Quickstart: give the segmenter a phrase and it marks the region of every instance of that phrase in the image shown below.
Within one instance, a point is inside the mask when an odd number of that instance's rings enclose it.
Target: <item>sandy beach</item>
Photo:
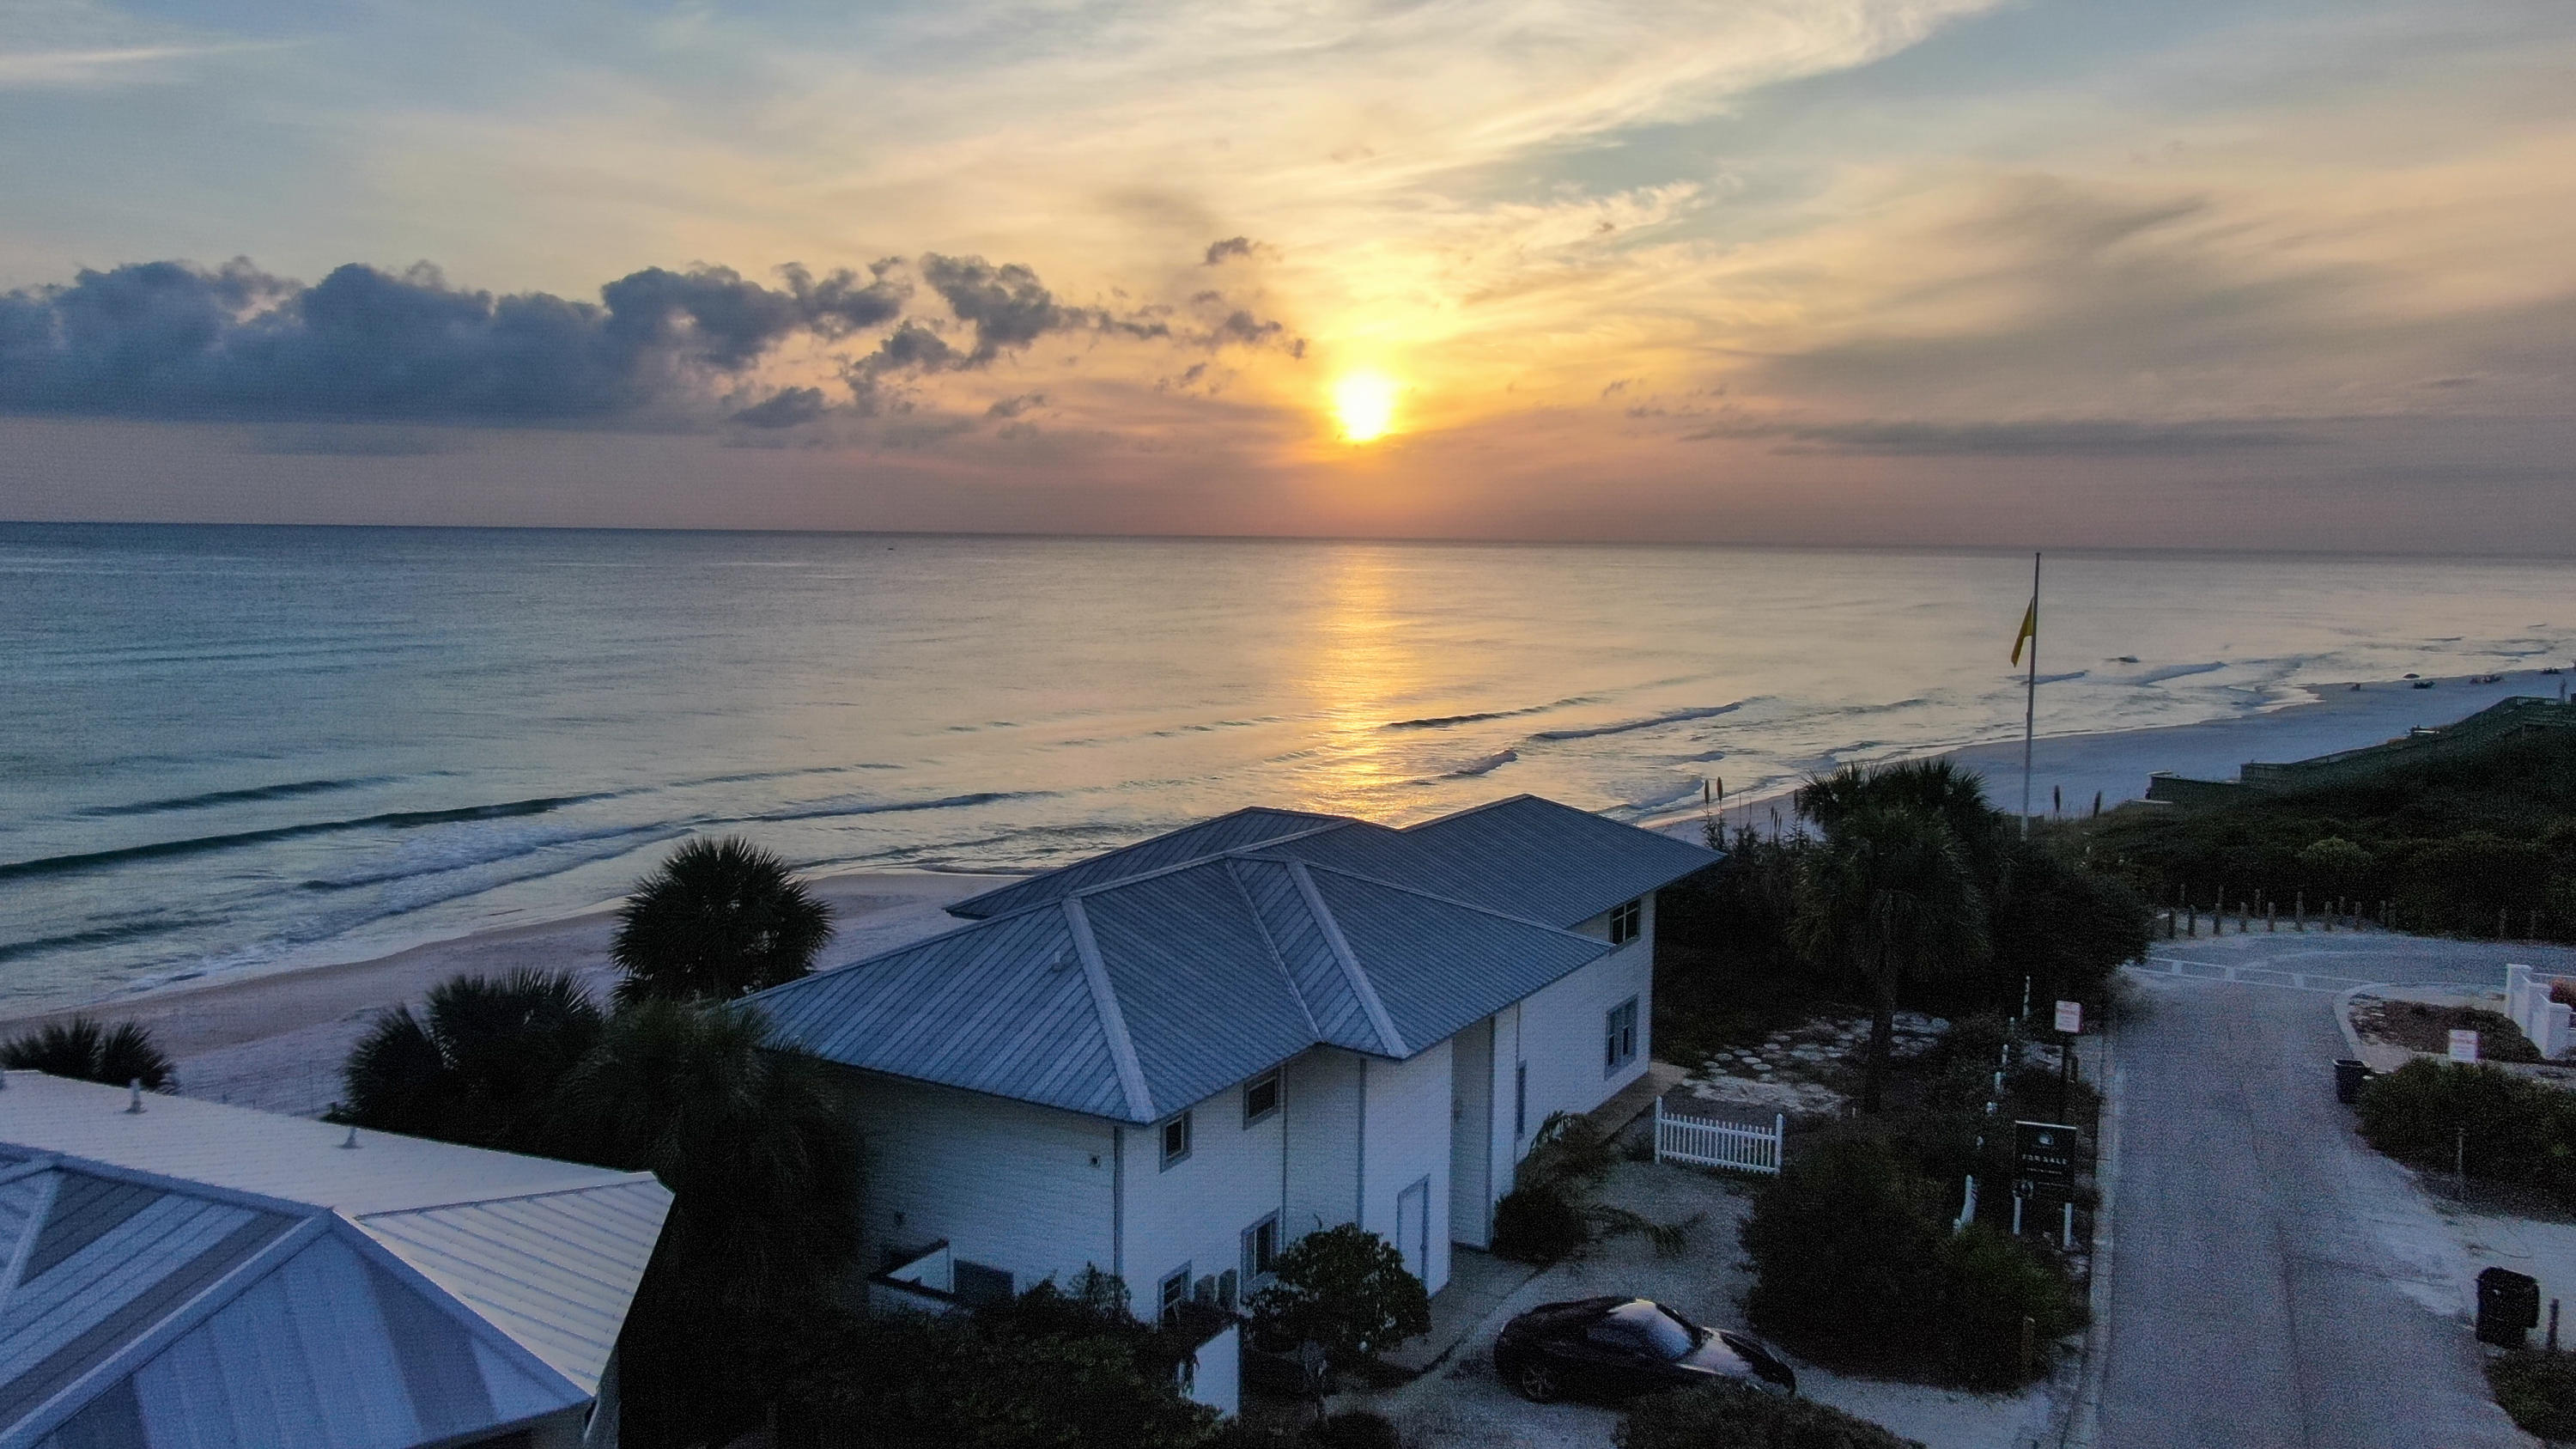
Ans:
[[[523,968],[576,969],[603,999],[616,980],[608,955],[615,921],[614,901],[568,917],[426,943],[371,960],[209,984],[193,983],[78,1009],[110,1021],[143,1023],[175,1061],[184,1095],[309,1116],[327,1109],[338,1090],[337,1071],[350,1046],[380,1011],[415,1000],[440,980],[467,973],[496,974]],[[1017,878],[984,874],[911,872],[826,875],[807,883],[835,912],[834,934],[819,958],[823,965],[840,964],[935,933],[956,923],[944,906]],[[62,1009],[0,1023],[9,1034],[74,1014]]]
[[[186,1094],[303,1115],[324,1111],[335,1096],[337,1065],[373,1016],[456,974],[570,966],[604,994],[615,980],[607,955],[614,922],[612,901],[567,917],[423,944],[370,960],[210,984],[194,983],[85,1007],[106,1020],[143,1022],[176,1060]],[[2447,678],[2428,690],[2392,681],[2323,691],[2317,699],[2249,717],[2167,728],[2041,737],[2035,749],[2035,803],[2045,811],[2056,787],[2070,813],[2089,811],[2098,791],[2106,808],[2142,797],[2153,770],[2228,780],[2245,761],[2297,759],[2387,740],[2415,726],[2448,723],[2514,694],[2557,694],[2558,679],[2527,670],[2488,684]],[[1018,877],[905,871],[825,875],[809,883],[836,911],[836,928],[820,962],[837,966],[954,925],[944,906]],[[1987,778],[1993,799],[2008,809],[2019,802],[2021,747],[2017,740],[1947,751]],[[1767,823],[1776,795],[1728,808],[1729,824]],[[69,1014],[57,1011],[0,1022],[0,1030],[15,1031]],[[1673,833],[1695,837],[1700,821],[1696,814],[1661,823]]]

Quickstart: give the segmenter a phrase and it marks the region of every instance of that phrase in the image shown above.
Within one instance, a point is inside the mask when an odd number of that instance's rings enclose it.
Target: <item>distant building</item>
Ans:
[[[889,1269],[870,1288],[878,1300],[973,1301],[1097,1267],[1122,1277],[1147,1318],[1194,1296],[1232,1306],[1259,1286],[1288,1242],[1320,1228],[1354,1221],[1390,1240],[1433,1293],[1449,1280],[1452,1244],[1488,1245],[1494,1209],[1548,1114],[1592,1110],[1646,1072],[1656,891],[1717,859],[1700,847],[1527,795],[1401,830],[1325,815],[1256,808],[1211,820],[972,898],[951,908],[973,924],[755,996],[785,1038],[852,1071],[867,1149],[866,1251]]]
[[[146,1093],[135,1110],[127,1090],[15,1071],[0,1074],[0,1449],[403,1449],[436,1445],[550,1449],[615,1442],[612,1349],[671,1201],[653,1177],[369,1132],[234,1107]]]

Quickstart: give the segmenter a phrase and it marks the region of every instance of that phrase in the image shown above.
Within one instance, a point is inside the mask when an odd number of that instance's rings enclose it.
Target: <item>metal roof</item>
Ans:
[[[976,898],[980,919],[947,933],[750,997],[784,1037],[827,1061],[1129,1122],[1150,1123],[1321,1044],[1398,1059],[1415,1054],[1613,949],[1606,941],[1564,930],[1712,862],[1708,851],[1527,796],[1407,831],[1288,812],[1240,812]]]
[[[313,1327],[375,1312],[389,1331],[427,1320],[384,1299],[386,1282],[468,1324],[476,1371],[498,1413],[542,1399],[557,1408],[595,1395],[628,1306],[657,1239],[671,1196],[650,1174],[620,1172],[373,1132],[351,1133],[341,1126],[152,1093],[132,1112],[126,1090],[18,1071],[0,1077],[0,1157],[19,1161],[0,1170],[0,1244],[17,1232],[31,1247],[16,1279],[0,1278],[0,1323],[14,1321],[27,1291],[80,1234],[112,1228],[127,1266],[114,1270],[138,1281],[172,1265],[167,1250],[126,1230],[152,1213],[196,1212],[208,1225],[250,1208],[285,1234],[319,1223],[367,1265],[366,1292],[329,1305],[296,1300],[283,1317],[252,1315],[264,1340],[211,1326],[207,1350],[228,1365],[243,1351],[289,1376],[312,1368],[335,1329]],[[447,1411],[422,1409],[419,1439],[271,1436],[244,1420],[240,1443],[409,1443],[446,1436]],[[320,1272],[318,1257],[277,1281],[286,1285],[360,1282]],[[136,1308],[115,1337],[162,1333],[160,1319]],[[0,1449],[15,1445],[14,1412],[0,1389]],[[36,1207],[21,1182],[64,1179]],[[233,1443],[210,1430],[198,1439],[129,1442]],[[500,1428],[527,1416],[514,1410],[482,1423]],[[15,1377],[5,1347],[0,1347],[0,1384]]]
[[[0,1189],[0,1262],[0,1449],[163,1449],[167,1446],[312,1446],[316,1449],[394,1449],[492,1433],[586,1403],[592,1396],[384,1251],[344,1217],[319,1209],[67,1157],[39,1156],[20,1162]]]

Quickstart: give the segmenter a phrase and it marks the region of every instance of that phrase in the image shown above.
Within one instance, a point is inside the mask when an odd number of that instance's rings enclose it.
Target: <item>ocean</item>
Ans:
[[[418,941],[554,916],[612,898],[687,834],[741,832],[806,869],[995,870],[1058,862],[1252,802],[1410,821],[1524,791],[1647,822],[1697,813],[1705,780],[1744,800],[1824,767],[2018,735],[2022,677],[2005,659],[2030,585],[2027,553],[571,531],[0,525],[0,1010],[32,1010],[180,980],[360,959]],[[2543,562],[2222,555],[2062,554],[2047,561],[2038,728],[2058,734],[2188,723],[2272,709],[2334,682],[2564,664],[2576,642],[2568,568]]]

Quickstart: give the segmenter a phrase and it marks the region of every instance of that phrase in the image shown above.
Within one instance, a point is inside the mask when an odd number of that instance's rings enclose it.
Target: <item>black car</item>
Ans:
[[[1615,1397],[1727,1379],[1782,1393],[1795,1393],[1795,1373],[1777,1354],[1747,1335],[1701,1327],[1669,1307],[1642,1298],[1600,1297],[1543,1305],[1514,1318],[1503,1330],[1492,1353],[1498,1373],[1514,1390],[1535,1403],[1568,1395]]]

